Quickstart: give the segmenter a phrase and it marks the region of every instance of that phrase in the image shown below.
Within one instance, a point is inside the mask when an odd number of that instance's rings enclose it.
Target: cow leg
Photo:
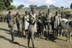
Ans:
[[[67,37],[66,37],[68,42],[70,42],[70,32],[67,32]]]

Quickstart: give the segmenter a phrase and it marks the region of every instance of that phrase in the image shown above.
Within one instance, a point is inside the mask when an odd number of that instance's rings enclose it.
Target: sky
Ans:
[[[12,6],[13,5],[20,6],[18,5],[22,4],[26,7],[28,7],[30,5],[39,5],[37,6],[43,5],[47,5],[48,6],[52,4],[59,7],[64,6],[66,9],[68,7],[69,9],[71,2],[72,4],[72,0],[13,0]]]

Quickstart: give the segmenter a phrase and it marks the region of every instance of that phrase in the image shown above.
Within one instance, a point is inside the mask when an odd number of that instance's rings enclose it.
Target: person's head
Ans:
[[[26,16],[28,13],[26,10],[25,12]]]
[[[61,14],[61,10],[58,10],[58,14]]]
[[[31,12],[34,13],[35,11],[33,7],[31,7]]]
[[[61,12],[61,15],[65,14],[63,13],[65,12]]]
[[[45,12],[43,12],[42,11],[41,16],[44,16]]]
[[[48,15],[50,13],[50,9],[48,9]]]
[[[10,7],[8,10],[8,14],[11,14],[13,11]]]
[[[31,16],[30,12],[28,12],[28,15]]]
[[[19,12],[15,13],[18,14],[19,14]]]
[[[41,11],[39,11],[39,14],[41,14]]]
[[[55,16],[59,15],[58,14],[58,12],[56,10]]]
[[[11,11],[9,10],[8,14],[11,14]]]
[[[40,15],[38,16],[41,16],[42,12],[40,10],[38,14]]]

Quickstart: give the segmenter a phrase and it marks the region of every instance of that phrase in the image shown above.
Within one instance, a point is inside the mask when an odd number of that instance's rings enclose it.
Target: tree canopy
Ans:
[[[7,7],[11,5],[11,2],[13,2],[13,0],[0,0],[0,10],[7,9],[9,8]]]
[[[24,5],[20,5],[16,8],[19,9],[23,9],[24,7]]]
[[[16,9],[16,6],[15,5],[12,5],[8,6],[8,9]]]

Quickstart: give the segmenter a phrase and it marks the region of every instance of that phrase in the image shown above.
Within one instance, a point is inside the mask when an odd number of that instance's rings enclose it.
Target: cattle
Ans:
[[[66,37],[67,41],[70,41],[70,34],[72,30],[72,21],[64,18],[63,18],[60,20],[61,24],[61,25],[66,34]]]

